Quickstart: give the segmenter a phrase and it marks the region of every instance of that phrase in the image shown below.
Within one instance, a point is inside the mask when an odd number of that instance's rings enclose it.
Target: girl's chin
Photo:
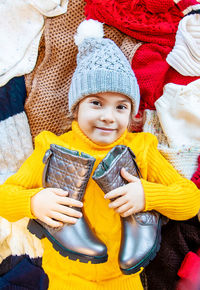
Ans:
[[[95,144],[103,146],[109,145],[115,142],[117,139],[113,138],[93,138],[91,139]]]

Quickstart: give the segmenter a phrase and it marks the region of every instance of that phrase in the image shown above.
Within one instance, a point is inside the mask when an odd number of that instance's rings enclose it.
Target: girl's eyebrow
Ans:
[[[88,95],[88,99],[92,98],[96,98],[102,100],[104,100],[104,97],[100,96],[97,94],[93,94],[89,96]],[[118,102],[116,103],[128,103],[128,104],[132,102],[128,99],[120,99],[116,101]]]
[[[126,104],[130,104],[131,106],[131,101],[130,101],[126,99],[120,99],[122,100],[118,100],[117,103],[118,104],[123,104],[121,103]]]
[[[87,97],[90,98],[96,98],[94,97],[102,99],[102,97],[98,95],[94,94],[91,95]]]
[[[119,100],[119,102],[123,102],[130,103],[130,101],[126,99],[121,99],[123,100]]]
[[[89,98],[96,97],[102,99],[104,99],[104,97],[100,96],[97,94],[93,94],[87,97]],[[118,102],[128,102],[126,103],[131,102],[127,99],[119,99]]]

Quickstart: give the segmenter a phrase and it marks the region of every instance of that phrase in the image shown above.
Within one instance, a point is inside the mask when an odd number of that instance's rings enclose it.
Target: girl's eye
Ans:
[[[124,105],[119,105],[118,104],[117,109],[122,110],[124,110],[128,108]]]
[[[96,106],[100,106],[101,105],[99,101],[95,100],[91,101],[92,104]]]

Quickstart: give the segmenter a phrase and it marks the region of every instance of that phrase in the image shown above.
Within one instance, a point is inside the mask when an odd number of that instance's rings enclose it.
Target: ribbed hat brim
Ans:
[[[138,111],[140,98],[139,87],[136,80],[137,79],[130,76],[130,79],[126,73],[120,73],[103,69],[99,69],[94,71],[85,73],[86,72],[82,72],[76,75],[72,80],[71,86],[69,92],[69,109],[72,110],[76,105],[83,97],[91,94],[95,94],[103,92],[115,92],[123,94],[129,97],[132,102],[134,106],[134,114],[136,115]]]

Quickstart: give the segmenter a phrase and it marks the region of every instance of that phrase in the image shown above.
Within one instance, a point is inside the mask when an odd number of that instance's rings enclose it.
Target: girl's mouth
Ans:
[[[100,127],[96,127],[96,129],[107,132],[111,132],[115,130],[116,129],[108,128]]]

